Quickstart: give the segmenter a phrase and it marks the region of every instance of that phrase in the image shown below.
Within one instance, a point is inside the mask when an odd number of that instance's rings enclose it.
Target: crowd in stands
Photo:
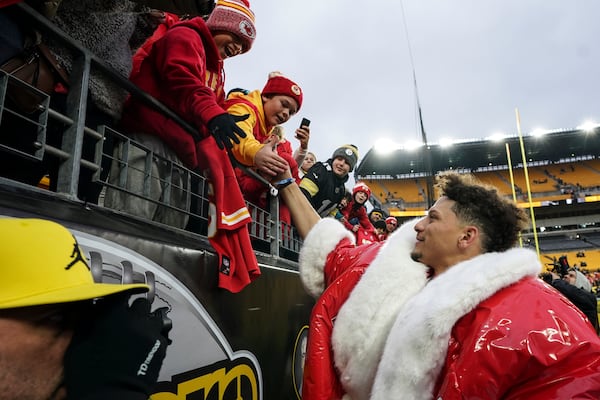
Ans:
[[[532,198],[536,201],[551,201],[581,198],[600,193],[600,187],[597,183],[600,177],[600,160],[596,159],[578,161],[579,165],[575,162],[560,162],[539,166],[532,166],[528,168],[531,193]],[[427,197],[424,179],[405,178],[401,179],[382,178],[378,179],[368,179],[373,189],[375,196],[380,203],[402,210],[422,209],[427,204]],[[495,185],[505,196],[512,196],[512,190],[509,172],[507,168],[490,171],[473,171],[472,173],[483,181]],[[527,186],[522,168],[515,168],[514,173],[514,188],[519,200],[528,201]]]

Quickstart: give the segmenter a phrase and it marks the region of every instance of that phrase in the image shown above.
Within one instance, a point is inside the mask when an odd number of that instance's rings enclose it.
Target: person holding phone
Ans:
[[[300,142],[300,146],[293,150],[292,145],[289,140],[287,140],[283,126],[279,125],[276,125],[271,132],[279,138],[279,142],[277,144],[277,151],[279,154],[284,153],[295,159],[298,166],[298,176],[295,182],[299,184],[301,179],[315,162],[315,155],[307,150],[308,146],[309,134],[308,130],[304,129],[297,129],[295,137]],[[307,118],[302,118],[302,122],[300,124],[300,128],[309,126],[310,122]],[[309,166],[303,170],[301,169],[307,166]],[[308,162],[305,164],[307,158]]]
[[[280,149],[278,145],[280,138],[273,132],[273,128],[286,122],[299,111],[303,100],[303,93],[299,85],[285,76],[279,71],[269,73],[268,79],[263,89],[249,92],[237,91],[231,92],[225,103],[228,114],[235,116],[249,115],[246,119],[237,124],[246,132],[246,137],[241,139],[239,144],[234,144],[231,150],[234,157],[239,163],[253,168],[260,174],[270,179],[283,172],[289,167],[292,173],[292,179],[298,180],[298,164],[292,155],[285,151],[284,146]],[[267,209],[267,197],[268,187],[254,178],[236,168],[236,175],[243,194],[246,200],[262,208]],[[295,135],[308,145],[310,130],[307,123],[297,129]],[[291,218],[286,206],[282,204],[280,208],[280,219],[290,226]],[[290,184],[293,180],[283,180],[274,185],[280,187]]]
[[[310,167],[303,172],[302,171],[304,162],[306,158],[309,154],[312,154],[312,158],[313,160],[311,166],[316,162],[316,158],[313,153],[308,152],[309,131],[304,130],[300,129],[296,131],[295,138],[300,142],[300,146],[295,150],[293,154],[299,168],[299,175],[302,174],[303,175]],[[309,126],[311,121],[307,118],[303,118],[300,124],[300,128]]]

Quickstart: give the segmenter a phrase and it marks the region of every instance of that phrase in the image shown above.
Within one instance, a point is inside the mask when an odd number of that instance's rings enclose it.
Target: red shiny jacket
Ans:
[[[422,264],[410,260],[409,254],[415,239],[414,226],[416,220],[408,222],[395,232],[386,243],[376,242],[357,246],[351,232],[334,218],[323,218],[310,232],[305,239],[300,255],[300,277],[305,288],[313,297],[318,298],[311,315],[302,393],[304,400],[326,400],[349,398],[355,400],[368,399],[387,335],[402,305],[426,285],[427,268]]]
[[[536,400],[559,399],[600,399],[600,340],[581,312],[555,290],[536,278],[525,278],[517,283],[501,290],[483,302],[459,320],[452,330],[445,362],[434,391],[433,399],[497,399],[514,400],[521,399]]]
[[[560,293],[536,277],[542,267],[536,253],[527,249],[515,248],[499,253],[485,253],[456,264],[432,280],[404,306],[397,316],[393,327],[388,335],[371,394],[370,400],[387,400],[402,392],[406,398],[427,400],[432,399],[529,399],[600,399],[600,340],[582,313]]]
[[[340,382],[339,373],[335,370],[331,339],[334,321],[340,309],[380,249],[381,243],[377,242],[361,246],[360,252],[356,252],[356,247],[349,239],[343,239],[334,251],[328,255],[324,272],[327,287],[313,308],[310,319],[310,328],[307,346],[302,392],[302,400],[328,400],[341,399],[344,392]]]

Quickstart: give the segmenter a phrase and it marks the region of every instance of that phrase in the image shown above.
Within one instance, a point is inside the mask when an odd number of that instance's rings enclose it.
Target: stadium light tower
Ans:
[[[416,74],[409,36],[406,21],[404,9],[402,1],[400,2],[402,13],[402,19],[407,40],[407,45],[412,71],[416,102],[421,138],[425,146],[423,154],[424,158],[426,181],[426,194],[427,210],[433,205],[433,198],[434,194],[433,189],[433,179],[434,177],[431,158],[431,152],[423,122],[422,113],[418,92]]]
[[[418,111],[419,123],[421,134],[422,140],[425,146],[424,149],[424,160],[426,172],[426,192],[427,210],[433,205],[434,190],[433,192],[433,180],[434,176],[431,157],[431,152],[423,122],[422,113],[420,104],[419,99],[417,93],[417,107]],[[416,76],[414,83],[416,92]]]

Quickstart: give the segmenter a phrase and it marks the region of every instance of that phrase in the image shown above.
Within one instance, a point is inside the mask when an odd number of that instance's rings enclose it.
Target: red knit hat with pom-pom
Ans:
[[[262,95],[283,95],[292,97],[298,105],[298,110],[300,109],[303,99],[303,93],[300,87],[296,83],[282,75],[280,72],[276,71],[270,73],[266,84],[262,91]]]

